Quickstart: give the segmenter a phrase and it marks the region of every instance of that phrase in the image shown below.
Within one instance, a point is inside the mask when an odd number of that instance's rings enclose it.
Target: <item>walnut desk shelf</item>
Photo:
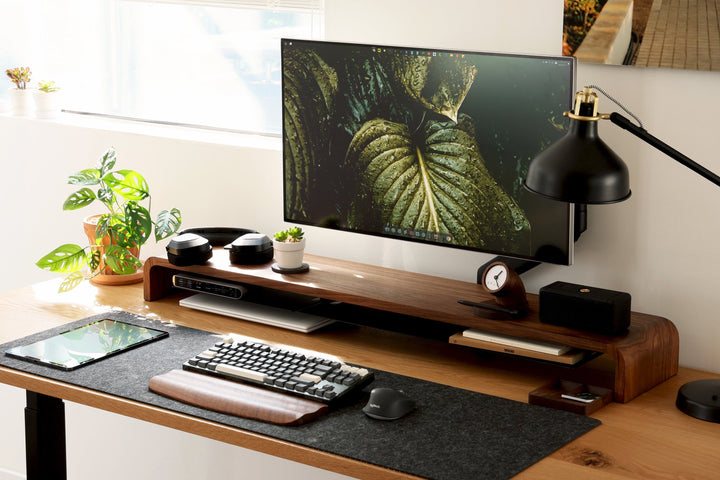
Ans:
[[[520,367],[551,371],[558,368],[560,378],[611,388],[615,402],[627,402],[678,373],[678,331],[669,319],[633,312],[629,331],[623,336],[609,337],[541,323],[538,318],[538,296],[528,294],[530,312],[520,320],[501,321],[482,318],[473,314],[471,308],[457,303],[458,299],[490,300],[490,296],[477,284],[310,255],[304,259],[311,266],[308,273],[285,275],[273,272],[269,264],[254,266],[237,266],[230,263],[227,251],[216,247],[212,260],[201,266],[176,267],[165,258],[151,257],[145,263],[144,297],[147,302],[157,300],[171,293],[173,274],[188,273],[272,290],[289,292],[341,303],[340,315],[380,318],[373,326],[384,328],[382,322],[386,319],[395,323],[391,329],[406,328],[409,333],[425,324],[436,324],[448,331],[458,332],[468,328],[565,345],[602,355],[578,368],[559,367],[545,362],[520,363]]]

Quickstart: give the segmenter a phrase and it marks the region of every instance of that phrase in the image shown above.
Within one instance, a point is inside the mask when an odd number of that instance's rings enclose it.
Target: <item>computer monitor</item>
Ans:
[[[575,58],[555,57],[282,39],[284,218],[286,222],[317,226],[557,264],[572,264],[573,242],[573,206],[540,197],[521,187],[529,162],[539,152],[565,134],[567,123],[562,112],[570,110],[575,88]]]

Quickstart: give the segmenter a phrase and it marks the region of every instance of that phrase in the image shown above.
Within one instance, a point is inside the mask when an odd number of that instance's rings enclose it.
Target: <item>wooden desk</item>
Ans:
[[[516,370],[500,358],[453,345],[419,339],[408,340],[407,336],[365,328],[321,331],[307,335],[183,309],[177,306],[178,295],[173,294],[153,302],[144,302],[142,285],[97,288],[87,284],[68,294],[55,294],[59,282],[49,282],[0,294],[0,342],[5,342],[117,307],[128,311],[214,332],[234,332],[335,354],[350,362],[520,401],[527,401],[528,392],[550,380],[547,373]],[[674,405],[677,389],[687,381],[718,376],[680,367],[679,374],[626,404],[612,403],[594,414],[603,424],[520,474],[519,479],[556,478],[612,479],[625,478],[716,478],[720,467],[720,425],[696,420],[678,411]],[[406,479],[411,477],[367,464],[267,437],[5,368],[0,368],[0,382],[39,393],[143,420],[363,479]]]

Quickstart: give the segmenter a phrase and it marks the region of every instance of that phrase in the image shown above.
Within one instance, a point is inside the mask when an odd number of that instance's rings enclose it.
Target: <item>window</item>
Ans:
[[[54,80],[61,88],[63,108],[70,111],[85,112],[163,122],[198,125],[241,131],[279,134],[281,130],[281,105],[280,38],[321,38],[323,33],[322,0],[172,0],[153,1],[131,0],[0,0],[0,64],[3,69],[18,66],[29,66],[33,72],[33,88],[39,80]]]

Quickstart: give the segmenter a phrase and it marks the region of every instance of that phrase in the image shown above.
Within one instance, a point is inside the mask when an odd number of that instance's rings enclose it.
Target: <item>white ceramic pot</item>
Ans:
[[[35,103],[35,117],[41,119],[46,119],[57,118],[60,112],[58,97],[58,92],[47,92],[40,90],[35,90],[33,91]]]
[[[303,263],[303,258],[306,241],[304,237],[300,242],[279,242],[273,239],[274,258],[279,268],[284,269],[297,269],[301,267]]]
[[[32,91],[28,89],[11,88],[9,91],[9,114],[17,116],[30,116],[32,112]]]

